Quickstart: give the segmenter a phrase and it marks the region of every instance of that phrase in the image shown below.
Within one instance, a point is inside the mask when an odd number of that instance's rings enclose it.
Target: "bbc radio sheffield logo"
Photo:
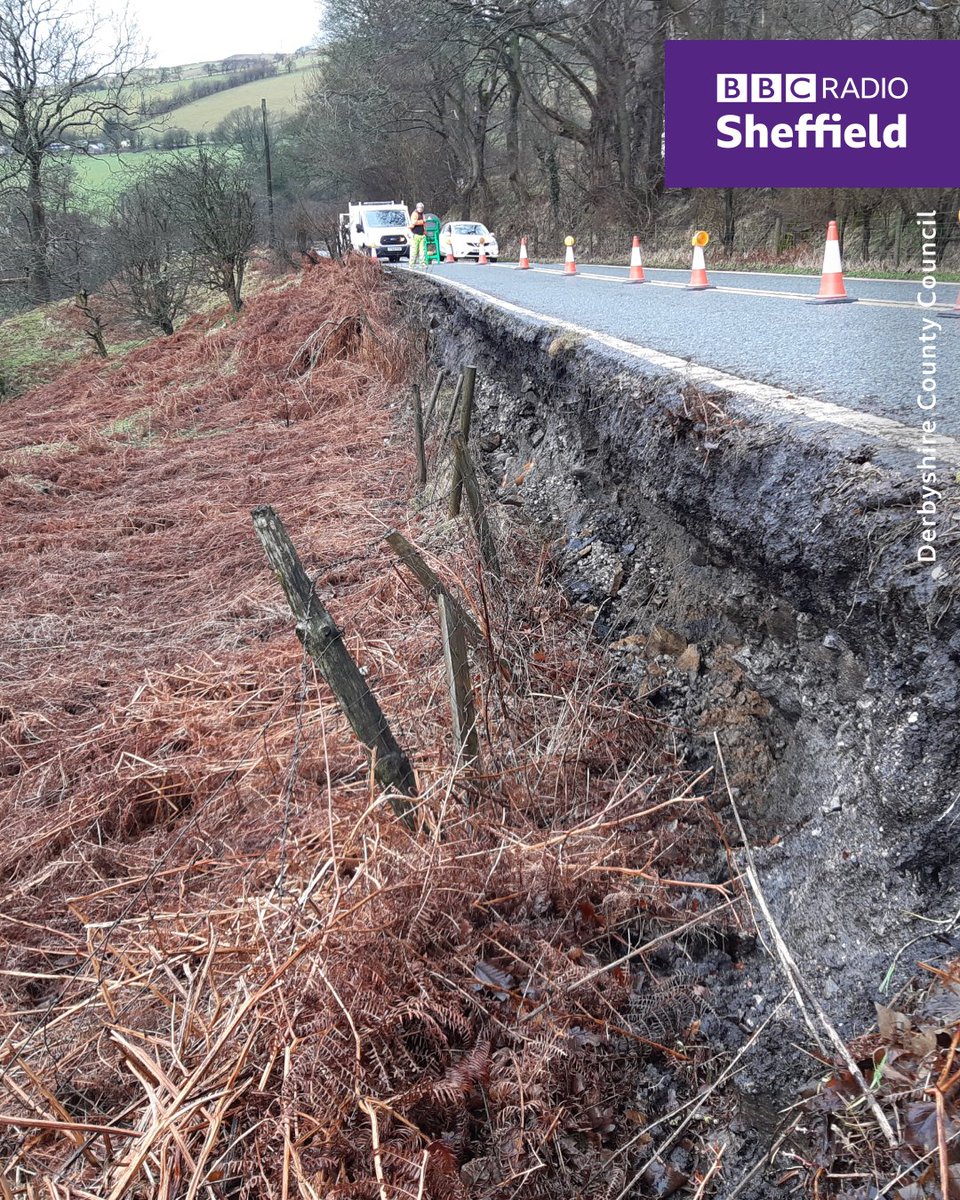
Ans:
[[[665,165],[666,186],[954,187],[960,184],[960,139],[952,116],[951,83],[960,67],[960,42],[847,41],[671,42],[666,44]]]
[[[802,148],[847,147],[854,149],[906,148],[907,142],[906,114],[902,110],[890,123],[882,124],[877,112],[869,113],[865,124],[860,121],[844,121],[842,112],[802,112],[793,124],[757,119],[753,113],[726,113],[717,120],[717,145],[724,149],[741,147],[787,149],[796,146]],[[872,77],[838,79],[828,76],[789,74],[717,74],[717,105],[801,104],[811,106],[820,101],[830,104],[840,99],[905,99],[909,91],[908,81],[899,76],[889,80]]]

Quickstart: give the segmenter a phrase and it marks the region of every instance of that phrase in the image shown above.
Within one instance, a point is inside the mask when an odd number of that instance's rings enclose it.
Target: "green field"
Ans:
[[[193,83],[209,83],[223,80],[223,74],[212,75],[203,71],[202,64],[195,67],[183,67],[183,78],[179,81],[170,79],[162,83],[157,82],[155,73],[147,73],[142,77],[131,82],[125,93],[124,103],[130,110],[135,110],[145,101],[170,98],[180,91],[186,91]],[[84,94],[83,101],[90,102],[94,100],[106,101],[113,94],[103,89],[96,89]],[[197,73],[187,73],[195,69]]]
[[[161,83],[155,81],[132,85],[131,94],[139,104],[141,97],[145,100],[165,99],[187,89],[194,83],[209,83],[224,79],[222,75],[210,75],[202,72],[195,75],[189,76],[185,74],[182,80],[171,80]]]
[[[191,134],[210,133],[234,110],[246,107],[259,109],[261,99],[266,98],[272,118],[292,113],[301,101],[316,60],[314,55],[303,55],[295,59],[296,69],[290,72],[282,68],[280,74],[222,91],[182,106],[145,124],[142,135],[149,142],[161,136],[166,130],[183,129]],[[63,158],[75,172],[77,193],[83,207],[93,213],[105,211],[112,201],[164,154],[188,153],[192,151],[144,150],[139,152],[109,153],[92,156],[74,154]],[[140,92],[149,97],[169,96],[195,82],[221,80],[225,76],[207,74],[203,63],[181,65],[182,80],[158,82],[159,72],[144,71],[132,85],[128,102],[135,106]],[[90,130],[75,139],[77,143],[98,138],[100,131]]]
[[[219,92],[175,109],[155,120],[160,128],[184,128],[192,133],[205,132],[216,126],[236,108],[259,108],[260,98],[265,97],[271,109],[278,113],[292,113],[307,77],[317,60],[312,55],[302,54],[295,59],[296,69],[290,73],[282,66],[280,74]],[[158,71],[146,71],[131,83],[126,102],[135,109],[142,100],[163,100],[179,91],[187,91],[193,83],[221,83],[224,74],[208,74],[202,61],[180,67],[182,79],[168,79],[163,83],[157,83]],[[107,91],[93,91],[89,97],[106,101]]]
[[[106,208],[115,197],[124,190],[163,156],[173,153],[191,153],[191,150],[177,151],[160,151],[146,150],[139,152],[129,152],[122,154],[105,154],[91,157],[80,155],[72,156],[71,163],[76,172],[76,184],[78,195],[83,197],[84,207],[93,213]]]
[[[259,108],[262,97],[266,99],[272,115],[276,116],[293,112],[302,99],[311,68],[302,68],[295,71],[267,78],[217,93],[173,110],[155,123],[161,131],[166,128],[183,128],[192,133],[213,131],[234,109],[245,107]]]

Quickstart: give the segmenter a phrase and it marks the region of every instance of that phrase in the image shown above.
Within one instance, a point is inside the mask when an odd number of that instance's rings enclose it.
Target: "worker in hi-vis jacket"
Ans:
[[[410,257],[410,267],[415,266],[419,254],[421,264],[426,268],[425,245],[425,235],[426,231],[425,220],[425,207],[423,202],[419,202],[416,207],[411,217],[410,227],[412,238]]]

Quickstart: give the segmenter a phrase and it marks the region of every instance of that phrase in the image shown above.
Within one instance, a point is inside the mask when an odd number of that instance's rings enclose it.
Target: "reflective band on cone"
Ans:
[[[530,269],[530,265],[527,250],[526,238],[521,238],[520,245],[519,261],[517,269],[525,270]]]
[[[563,274],[568,275],[574,275],[577,273],[574,253],[574,249],[572,245],[568,245],[566,249],[564,268]]]
[[[812,301],[818,303],[830,303],[853,302],[846,292],[843,277],[837,223],[832,219],[828,224],[819,294]]]
[[[642,263],[640,245],[638,236],[634,236],[632,245],[630,261],[630,267],[628,281],[630,283],[639,283],[644,282],[645,278]]]
[[[705,290],[711,287],[709,283],[705,267],[705,260],[702,246],[696,245],[693,249],[693,254],[691,274],[687,290]]]

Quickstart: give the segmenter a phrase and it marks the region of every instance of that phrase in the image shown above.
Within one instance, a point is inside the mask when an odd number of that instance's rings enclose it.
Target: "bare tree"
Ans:
[[[200,272],[200,280],[211,289],[225,293],[235,313],[242,308],[242,288],[248,260],[256,238],[256,204],[243,168],[233,157],[199,148],[195,154],[177,156],[171,164],[161,169],[159,176],[171,207],[177,214],[191,242]]]
[[[885,37],[891,36],[890,26],[902,26],[908,36],[917,36],[914,30],[921,29],[919,36],[940,40],[955,39],[960,29],[960,3],[956,0],[872,0],[858,0],[861,11],[878,19],[876,31],[878,36]],[[895,31],[892,36],[905,36]]]
[[[264,157],[264,143],[261,110],[248,105],[234,109],[216,126],[214,141],[222,145],[232,145],[239,148],[246,162],[253,167],[260,168]]]
[[[52,280],[72,294],[76,323],[86,338],[90,340],[97,355],[103,358],[108,356],[106,338],[109,323],[104,295],[97,294],[113,268],[110,242],[102,225],[88,214],[69,208],[56,214],[51,226],[51,245],[50,266]]]
[[[30,247],[29,288],[33,302],[42,303],[50,298],[49,232],[47,218],[45,164],[55,145],[71,137],[100,131],[108,118],[126,115],[126,95],[132,72],[143,64],[136,49],[135,30],[123,20],[114,21],[91,14],[77,15],[60,0],[0,0],[0,140],[12,147],[4,173],[7,183],[21,188],[26,196]]]
[[[188,309],[189,294],[197,279],[196,259],[180,217],[170,204],[166,189],[153,178],[145,178],[135,183],[117,201],[111,224],[110,237],[114,258],[114,275],[110,286],[116,298],[140,320],[168,335],[173,333],[177,319]]]

